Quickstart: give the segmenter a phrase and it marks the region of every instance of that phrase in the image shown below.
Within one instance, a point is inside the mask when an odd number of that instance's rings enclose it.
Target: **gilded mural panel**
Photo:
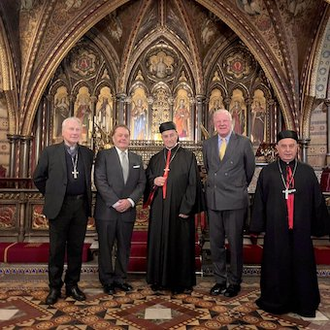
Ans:
[[[137,87],[134,91],[132,95],[131,104],[130,121],[131,139],[136,140],[147,140],[149,137],[149,116],[147,98],[145,89],[142,87]]]
[[[14,229],[16,225],[16,218],[18,217],[17,212],[18,212],[17,207],[15,204],[3,204],[5,205],[0,205],[0,229]]]
[[[91,99],[88,87],[81,87],[79,90],[76,101],[74,105],[74,115],[80,119],[82,124],[82,136],[81,143],[85,145],[91,145],[91,140],[93,128],[93,117],[91,107]]]
[[[70,112],[69,99],[67,88],[63,86],[62,86],[58,88],[56,93],[54,97],[53,124],[53,139],[54,143],[60,142],[62,139],[62,124],[65,118],[69,117],[70,116]]]
[[[180,89],[177,94],[174,105],[173,117],[173,121],[175,122],[179,136],[180,140],[192,140],[193,135],[192,122],[192,113],[189,102],[188,92],[184,89]]]
[[[263,142],[265,141],[265,137],[266,111],[266,99],[263,92],[260,90],[255,90],[254,95],[251,107],[251,123],[252,121],[251,128],[251,139],[252,143],[258,145]]]

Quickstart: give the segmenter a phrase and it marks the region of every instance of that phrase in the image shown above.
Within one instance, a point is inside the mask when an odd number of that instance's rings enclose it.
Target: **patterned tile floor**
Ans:
[[[143,275],[130,275],[130,283],[134,286],[134,291],[129,293],[118,292],[113,296],[108,296],[103,293],[96,272],[84,270],[80,284],[88,298],[86,302],[77,302],[70,298],[62,298],[52,307],[43,304],[48,292],[46,272],[41,269],[33,271],[34,267],[26,267],[23,273],[20,268],[4,272],[5,267],[0,264],[0,317],[0,329],[85,329],[124,329],[128,330],[143,329],[174,329],[178,330],[191,329],[199,330],[206,329],[306,329],[330,329],[330,278],[319,278],[322,300],[316,319],[303,319],[297,315],[291,314],[277,316],[266,313],[259,309],[254,303],[259,294],[259,276],[244,276],[241,293],[235,298],[213,297],[207,293],[213,284],[213,277],[198,277],[198,283],[191,294],[171,295],[169,291],[153,292],[146,283]]]

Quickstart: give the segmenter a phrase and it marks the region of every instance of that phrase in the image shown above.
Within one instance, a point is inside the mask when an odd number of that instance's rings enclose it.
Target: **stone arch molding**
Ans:
[[[327,93],[330,89],[330,21],[329,19],[322,34],[319,37],[318,49],[315,50],[315,55],[312,62],[310,66],[314,68],[311,75],[310,82],[308,88],[305,107],[305,111],[303,117],[302,124],[302,131],[305,137],[309,138],[310,124],[312,113],[316,106],[320,104],[324,99],[329,99],[330,95]]]
[[[316,99],[325,99],[330,97],[326,94],[329,89],[328,82],[329,84],[330,68],[330,20],[329,20],[323,35],[321,44],[319,56],[317,59],[317,64],[315,65],[316,69],[315,73],[316,77],[311,87],[311,91]]]
[[[31,130],[38,105],[49,81],[59,64],[69,51],[84,34],[99,21],[122,5],[132,0],[102,2],[98,1],[86,7],[85,12],[77,14],[77,20],[73,19],[70,27],[70,31],[64,31],[53,43],[48,46],[47,58],[45,58],[42,66],[38,68],[33,80],[29,82],[29,92],[25,98],[25,104],[21,104],[24,118],[20,134],[27,135]],[[221,2],[215,2],[212,0],[197,0],[197,2],[209,10],[218,17],[232,29],[244,42],[258,61],[273,86],[284,113],[283,113],[287,128],[294,128],[295,124],[292,115],[290,111],[292,103],[286,91],[288,83],[283,81],[284,73],[274,68],[279,67],[277,60],[272,54],[268,54],[266,48],[261,44],[257,42],[255,37],[258,33],[248,21],[243,18],[239,20],[233,16],[234,14],[232,10]]]
[[[17,94],[14,93],[16,84],[15,75],[15,71],[8,39],[5,33],[5,28],[2,20],[0,17],[0,91],[4,96],[6,100],[8,111],[8,122],[9,128],[8,130],[9,134],[16,134],[18,129],[17,124],[15,109],[17,109],[18,100],[17,98]]]

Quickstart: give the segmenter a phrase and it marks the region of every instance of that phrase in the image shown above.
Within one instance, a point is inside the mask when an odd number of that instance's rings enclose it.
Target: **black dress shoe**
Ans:
[[[58,289],[51,288],[49,293],[47,297],[46,298],[45,303],[48,305],[52,305],[56,303],[61,296],[61,291]]]
[[[133,290],[133,288],[130,284],[126,283],[115,283],[115,285],[114,283],[115,287],[123,291],[128,292]]]
[[[80,290],[78,286],[72,286],[74,287],[66,288],[66,295],[67,297],[71,297],[78,301],[82,301],[86,300],[86,297],[84,293]]]
[[[104,285],[103,288],[104,293],[109,294],[107,295],[111,295],[115,294],[115,286],[112,284],[108,284],[110,285]]]
[[[175,295],[178,294],[192,294],[190,293],[194,290],[190,287],[174,287],[171,291],[173,292],[171,293]]]
[[[221,284],[222,283],[217,283],[211,288],[210,293],[210,294],[214,296],[219,295],[225,291],[226,289],[226,285],[225,283]]]
[[[154,292],[164,290],[164,288],[160,285],[156,284],[152,284],[151,287],[152,291],[156,291]]]
[[[224,296],[228,297],[232,297],[237,296],[241,289],[240,285],[238,285],[230,284],[224,293]]]

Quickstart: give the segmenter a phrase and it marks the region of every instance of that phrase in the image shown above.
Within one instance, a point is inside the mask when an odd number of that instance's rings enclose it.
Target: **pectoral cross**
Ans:
[[[289,189],[287,188],[281,192],[285,194],[285,199],[288,200],[288,195],[292,193],[296,192],[296,189]]]
[[[78,177],[79,172],[78,172],[76,167],[74,167],[74,170],[72,172],[74,179],[77,179]]]

